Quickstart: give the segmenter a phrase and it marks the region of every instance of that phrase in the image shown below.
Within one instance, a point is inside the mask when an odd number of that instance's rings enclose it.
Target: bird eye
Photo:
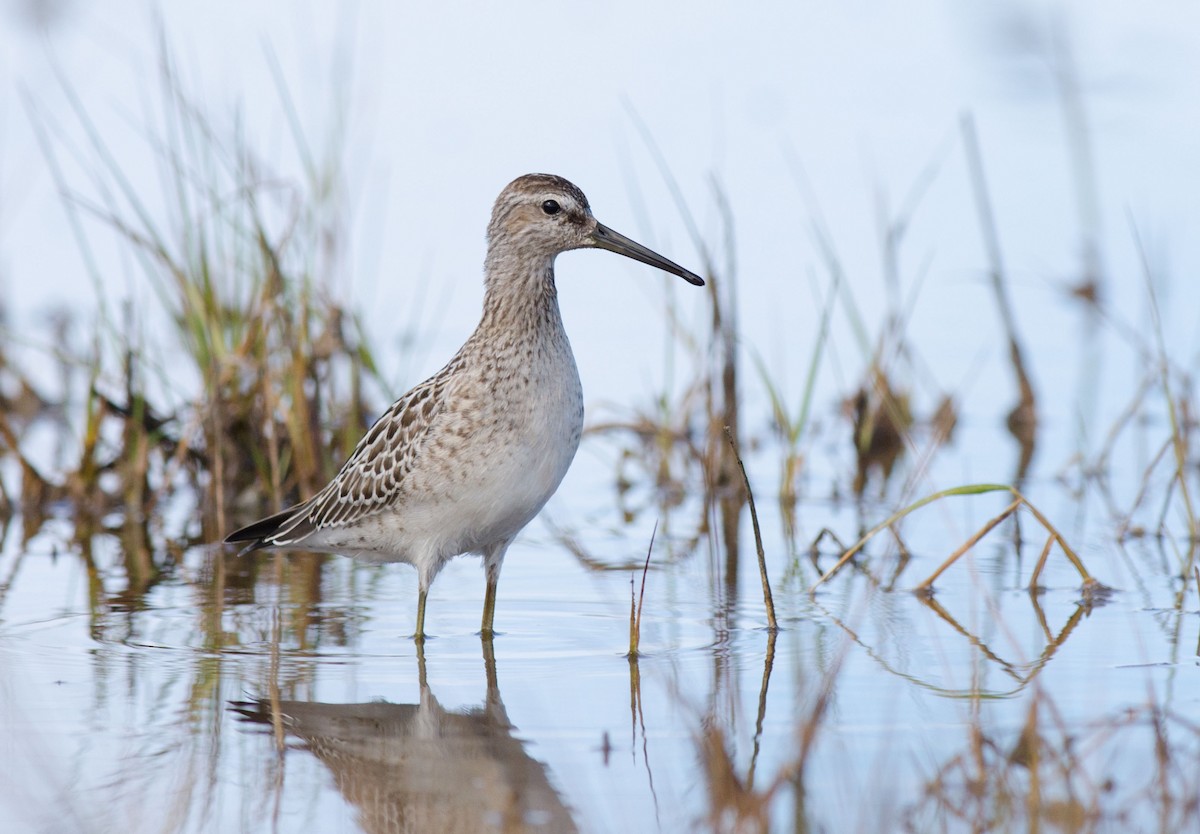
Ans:
[[[561,207],[557,201],[553,200],[546,200],[541,207],[545,214],[550,215],[556,215],[561,211]]]

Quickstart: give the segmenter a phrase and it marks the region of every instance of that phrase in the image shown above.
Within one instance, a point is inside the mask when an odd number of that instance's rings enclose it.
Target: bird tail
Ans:
[[[224,543],[245,543],[243,549],[239,551],[239,556],[267,547],[289,544],[302,538],[312,530],[301,529],[307,526],[305,515],[307,504],[301,504],[270,516],[233,532],[224,539]],[[287,534],[286,540],[282,539]]]

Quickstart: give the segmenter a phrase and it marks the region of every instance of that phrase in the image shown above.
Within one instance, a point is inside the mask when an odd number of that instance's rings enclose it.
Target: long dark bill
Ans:
[[[617,253],[676,275],[695,286],[703,286],[705,282],[702,278],[640,244],[601,224],[597,223],[592,235],[596,247]]]

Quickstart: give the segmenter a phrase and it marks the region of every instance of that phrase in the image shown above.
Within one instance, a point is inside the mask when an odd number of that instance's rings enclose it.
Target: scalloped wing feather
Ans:
[[[298,544],[318,530],[349,525],[385,509],[397,499],[406,475],[413,469],[430,428],[445,408],[447,388],[457,362],[453,362],[437,374],[411,390],[395,402],[375,423],[360,441],[335,478],[320,492],[288,513],[275,530],[261,538],[261,546],[285,546]]]

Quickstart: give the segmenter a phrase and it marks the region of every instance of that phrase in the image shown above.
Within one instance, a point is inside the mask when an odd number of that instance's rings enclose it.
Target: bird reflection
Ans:
[[[273,706],[269,699],[232,703],[230,708],[251,722],[279,728],[296,738],[330,769],[340,793],[359,810],[358,825],[371,834],[387,832],[573,832],[577,830],[569,811],[549,781],[545,767],[530,756],[514,732],[499,694],[492,643],[483,641],[488,693],[483,706],[463,711],[446,711],[427,686],[423,653],[419,653],[420,697],[419,704],[370,703],[346,704],[282,701]]]

